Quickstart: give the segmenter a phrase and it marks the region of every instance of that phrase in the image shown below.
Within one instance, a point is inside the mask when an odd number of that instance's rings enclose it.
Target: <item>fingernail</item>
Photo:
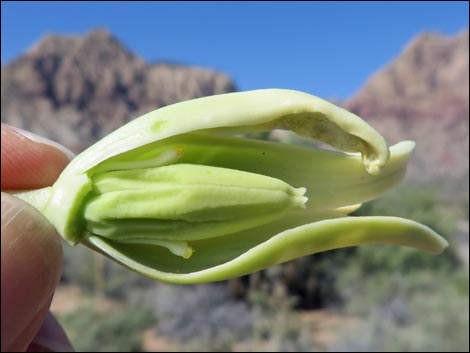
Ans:
[[[71,160],[76,156],[73,152],[66,147],[54,141],[26,130],[13,126],[8,124],[2,123],[2,125],[6,126],[14,131],[20,135],[25,137],[37,143],[45,144],[53,147],[59,150],[64,153],[69,160]]]

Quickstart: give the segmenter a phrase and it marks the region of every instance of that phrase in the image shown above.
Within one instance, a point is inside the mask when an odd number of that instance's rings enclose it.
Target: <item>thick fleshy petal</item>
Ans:
[[[434,254],[441,253],[448,244],[443,238],[426,226],[410,220],[394,217],[342,217],[338,214],[310,214],[312,223],[300,225],[307,219],[304,212],[289,215],[285,220],[257,228],[247,232],[242,232],[219,238],[209,239],[192,243],[195,252],[190,259],[177,258],[166,249],[154,246],[114,243],[95,236],[89,236],[86,244],[130,268],[149,277],[173,283],[198,283],[223,280],[251,273],[295,258],[328,250],[345,247],[370,244],[395,244],[413,247]],[[291,227],[276,234],[271,233],[284,226]],[[315,220],[322,217],[330,217],[333,219]]]
[[[219,95],[190,100],[159,109],[142,116],[110,134],[82,153],[74,159],[63,173],[67,174],[84,173],[104,160],[147,144],[173,136],[195,131],[241,132],[256,131],[266,131],[278,128],[294,131],[300,135],[312,138],[326,143],[338,149],[349,152],[360,152],[363,156],[365,166],[369,173],[377,173],[387,161],[389,154],[386,142],[380,134],[359,117],[318,97],[297,91],[277,89],[260,90]]]

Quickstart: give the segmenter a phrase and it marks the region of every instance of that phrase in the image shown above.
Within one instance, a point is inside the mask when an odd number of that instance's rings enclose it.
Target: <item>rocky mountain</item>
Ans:
[[[399,56],[395,58],[383,69],[372,75],[360,91],[345,103],[345,107],[367,120],[392,143],[405,139],[411,139],[417,141],[417,147],[409,173],[412,179],[424,181],[432,180],[447,184],[452,183],[460,188],[459,192],[464,193],[468,190],[469,136],[469,33],[467,29],[455,36],[449,37],[434,33],[423,34],[413,39]]]
[[[165,63],[149,64],[132,53],[109,32],[102,30],[97,30],[82,36],[71,37],[52,35],[47,36],[20,57],[1,68],[1,111],[2,121],[37,133],[53,139],[78,152],[131,119],[151,110],[180,101],[208,95],[230,92],[235,90],[234,83],[227,75],[212,70]]]

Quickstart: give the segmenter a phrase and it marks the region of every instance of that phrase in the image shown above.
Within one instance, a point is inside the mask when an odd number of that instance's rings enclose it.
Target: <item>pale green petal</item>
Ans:
[[[113,243],[91,235],[87,240],[87,245],[96,249],[130,268],[147,276],[164,281],[176,283],[198,283],[223,280],[247,274],[299,257],[336,248],[369,244],[396,244],[413,247],[434,254],[440,254],[448,244],[443,238],[426,226],[410,220],[393,217],[343,217],[331,214],[330,216],[339,218],[322,220],[300,226],[306,220],[305,212],[296,216],[290,215],[285,224],[279,222],[257,228],[252,231],[242,232],[228,236],[190,243],[195,252],[189,259],[178,258],[162,247],[142,245]],[[294,227],[280,232],[276,235],[271,232],[283,226]],[[313,219],[327,215],[309,216]]]
[[[158,109],[134,120],[104,138],[75,158],[65,171],[66,174],[83,173],[108,158],[153,142],[188,132],[214,129],[218,131],[231,132],[264,131],[279,128],[291,130],[301,135],[316,139],[344,151],[359,152],[364,156],[364,164],[370,173],[377,173],[387,161],[389,153],[386,143],[382,136],[359,117],[318,97],[297,91],[277,89],[266,89],[253,91],[232,93],[194,99]]]

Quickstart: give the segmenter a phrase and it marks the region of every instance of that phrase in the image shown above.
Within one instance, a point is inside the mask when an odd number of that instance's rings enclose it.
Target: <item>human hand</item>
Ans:
[[[49,311],[50,304],[62,270],[62,252],[60,240],[54,228],[36,209],[24,202],[2,192],[1,206],[1,351],[34,351],[38,352],[55,351],[72,351],[72,347],[63,330]],[[1,129],[1,190],[31,189],[49,186],[55,181],[62,170],[68,163],[71,155],[60,146],[26,132],[20,132],[2,124]]]

